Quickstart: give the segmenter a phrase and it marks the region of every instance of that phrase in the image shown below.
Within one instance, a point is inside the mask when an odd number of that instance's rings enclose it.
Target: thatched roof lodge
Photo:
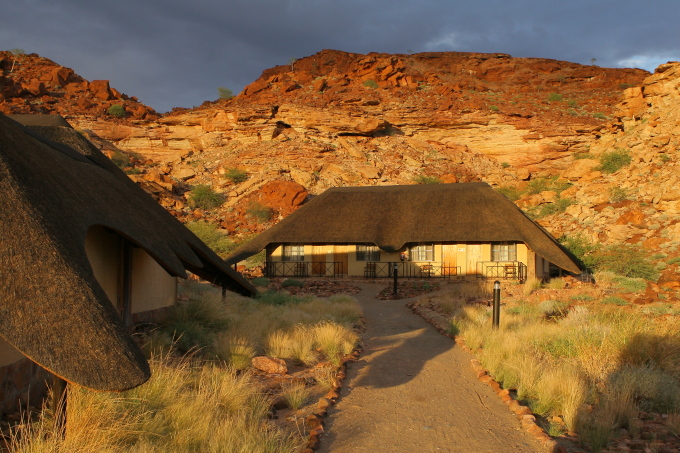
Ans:
[[[16,118],[31,126],[24,126],[0,113],[0,321],[0,365],[8,365],[25,356],[65,380],[93,390],[125,390],[144,383],[150,375],[147,361],[128,333],[130,316],[136,312],[165,306],[175,301],[175,277],[186,277],[188,271],[227,289],[245,295],[254,295],[255,289],[193,234],[136,185],[110,160],[59,117]]]
[[[516,205],[484,183],[460,183],[393,186],[344,187],[329,189],[267,231],[238,249],[226,259],[228,263],[236,263],[266,248],[269,275],[343,275],[372,277],[381,275],[380,268],[389,275],[387,263],[398,264],[402,276],[466,276],[522,279],[533,276],[543,277],[547,275],[549,262],[567,271],[578,273],[579,267],[563,248],[541,227],[526,216]]]

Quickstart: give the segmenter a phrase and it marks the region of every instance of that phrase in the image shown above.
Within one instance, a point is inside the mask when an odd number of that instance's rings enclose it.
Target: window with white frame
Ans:
[[[294,244],[288,245],[283,245],[283,254],[282,261],[304,261],[304,245]]]
[[[373,245],[356,245],[356,261],[380,261],[380,250],[377,246]]]
[[[410,257],[411,261],[434,261],[434,244],[418,244],[410,249]]]
[[[517,250],[516,243],[510,242],[496,242],[492,243],[491,252],[491,261],[517,261]]]

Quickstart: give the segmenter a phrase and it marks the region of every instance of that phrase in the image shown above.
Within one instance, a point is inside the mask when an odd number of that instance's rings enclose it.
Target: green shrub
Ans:
[[[489,109],[494,112],[498,112],[500,110],[498,106],[494,105],[490,105],[492,106],[489,106]]]
[[[607,174],[611,174],[630,164],[632,160],[630,152],[623,149],[617,149],[614,151],[604,153],[599,157],[600,165],[595,169]]]
[[[523,192],[520,190],[514,187],[507,186],[505,187],[500,187],[495,190],[507,198],[512,201],[517,201],[522,196]]]
[[[220,257],[224,258],[236,249],[237,245],[232,241],[231,241],[227,235],[220,232],[216,225],[203,221],[195,221],[186,223],[186,227],[190,230]]]
[[[647,283],[644,279],[640,278],[631,278],[619,276],[614,278],[614,281],[622,292],[637,293],[645,291],[647,287]]]
[[[233,98],[233,91],[228,88],[221,86],[217,88],[220,100],[221,99],[228,99],[226,100]]]
[[[204,210],[208,210],[216,208],[222,205],[224,201],[223,196],[213,191],[210,186],[204,184],[201,184],[194,186],[190,193],[189,198],[190,205],[195,208],[199,208]]]
[[[438,184],[442,183],[442,180],[435,176],[430,176],[422,174],[413,178],[413,181],[417,184]]]
[[[604,119],[607,117],[601,112],[597,112],[593,114],[593,117],[599,119]]]
[[[261,222],[266,222],[270,220],[273,214],[272,209],[257,202],[253,202],[249,204],[246,213],[254,217]]]
[[[548,97],[548,101],[553,102],[555,102],[562,101],[563,97],[561,94],[552,92],[554,93],[550,93]]]
[[[558,181],[559,176],[552,177],[545,177],[535,178],[530,180],[528,186],[528,194],[537,194],[544,191],[554,191],[558,194],[570,187],[572,185],[568,182],[564,181]]]
[[[379,86],[377,82],[371,79],[364,81],[363,86],[375,89],[377,89]]]
[[[560,244],[564,247],[588,268],[592,268],[594,264],[591,256],[594,251],[597,250],[598,246],[591,243],[586,237],[581,234],[577,234],[575,235],[564,235],[559,240]]]
[[[660,160],[664,163],[666,163],[672,160],[672,159],[668,154],[662,153],[664,154],[660,154]]]
[[[304,286],[304,282],[294,279],[286,279],[286,280],[282,282],[282,287],[302,287]]]
[[[252,285],[259,287],[266,287],[270,284],[270,280],[268,278],[264,277],[258,277],[251,280]]]
[[[107,111],[109,115],[120,118],[126,117],[126,113],[124,107],[118,104],[114,104],[109,107]]]
[[[624,277],[635,278],[641,278],[647,280],[656,280],[658,277],[658,273],[649,259],[646,252],[637,247],[623,244],[618,244],[597,249],[590,253],[589,260],[593,267],[599,271],[609,271]]]
[[[284,293],[271,290],[262,293],[259,293],[256,297],[257,300],[265,304],[279,306],[301,303],[301,299]]]
[[[680,256],[678,257],[674,257],[668,260],[667,263],[668,264],[670,265],[680,263]]]
[[[568,106],[571,107],[576,107],[578,104],[576,100],[572,99],[571,99],[567,101]]]
[[[231,180],[232,184],[239,184],[246,181],[248,178],[248,173],[243,170],[236,168],[230,168],[225,171],[224,178]]]
[[[502,162],[501,165],[502,168],[507,168],[511,166],[508,162]]]
[[[617,187],[612,187],[610,190],[610,201],[613,203],[619,203],[627,199],[628,197],[628,191],[625,189],[621,187],[615,186]]]
[[[614,296],[608,296],[601,301],[601,303],[605,304],[616,305],[620,306],[627,305],[630,303],[624,299],[620,297]]]
[[[568,198],[558,198],[555,202],[551,203],[544,204],[535,209],[528,212],[534,219],[539,219],[551,215],[557,214],[566,211],[567,207],[575,203],[575,200]]]

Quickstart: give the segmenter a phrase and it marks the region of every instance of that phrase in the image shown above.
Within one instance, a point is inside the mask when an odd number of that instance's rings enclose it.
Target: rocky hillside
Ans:
[[[48,59],[35,54],[25,54],[17,52],[0,51],[0,112],[21,114],[38,113],[58,113],[65,117],[87,117],[94,120],[104,118],[125,122],[136,119],[155,120],[159,117],[154,110],[138,102],[137,98],[128,96],[109,86],[108,80],[99,80],[87,81],[75,73],[72,69],[61,66]],[[128,119],[114,117],[107,112],[112,105],[119,105],[123,108]]]
[[[602,68],[544,59],[513,58],[505,54],[427,53],[410,55],[356,54],[326,50],[286,65],[269,69],[234,99],[207,102],[197,110],[177,109],[163,116],[109,87],[107,81],[86,81],[71,71],[34,54],[16,58],[8,52],[0,53],[3,72],[0,112],[58,112],[83,131],[175,215],[186,220],[202,218],[221,225],[237,238],[262,230],[295,209],[309,195],[340,185],[408,184],[416,182],[484,180],[499,188],[558,236],[581,234],[604,245],[625,242],[642,245],[659,257],[659,269],[676,254],[679,243],[677,222],[676,158],[679,97],[677,64],[663,65],[653,76],[643,70]],[[192,188],[209,186],[225,203],[214,209],[198,209],[189,201]],[[107,113],[112,104],[124,105],[126,116],[120,119]],[[619,169],[603,165],[603,160],[624,160]]]
[[[195,110],[177,109],[160,117],[151,112],[135,114],[141,107],[114,90],[99,90],[100,83],[84,81],[72,72],[34,55],[24,57],[12,73],[7,68],[14,56],[4,52],[4,77],[14,89],[4,89],[3,112],[54,111],[65,115],[70,122],[87,133],[116,159],[119,150],[134,156],[132,176],[180,217],[205,217],[229,227],[232,233],[257,232],[269,224],[247,214],[254,202],[266,201],[280,216],[289,202],[276,203],[273,188],[287,187],[280,198],[300,201],[302,190],[314,194],[338,185],[399,184],[437,180],[446,182],[483,180],[499,185],[557,173],[571,162],[573,153],[584,152],[605,127],[626,87],[639,85],[648,72],[631,69],[608,69],[543,59],[521,59],[502,54],[452,53],[427,53],[410,55],[356,54],[326,50],[286,65],[270,69],[233,99],[207,103]],[[205,212],[189,209],[184,192],[199,184],[209,185],[227,200],[222,208]],[[124,118],[115,118],[105,112],[113,103],[121,103],[129,114]],[[22,88],[36,83],[45,85],[48,93],[40,96]],[[69,73],[61,82],[54,74]],[[74,102],[88,107],[79,110]]]

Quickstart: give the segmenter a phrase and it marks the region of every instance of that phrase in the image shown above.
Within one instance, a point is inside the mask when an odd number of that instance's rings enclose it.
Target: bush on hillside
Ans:
[[[595,169],[607,174],[613,174],[631,163],[632,159],[630,152],[626,150],[617,148],[615,151],[607,152],[604,153],[599,157],[600,165]]]
[[[191,191],[189,198],[190,205],[195,208],[199,208],[204,210],[208,210],[216,208],[222,205],[224,201],[223,196],[213,191],[211,187],[203,184],[198,184]]]
[[[114,104],[109,107],[107,111],[109,115],[119,118],[122,118],[126,116],[126,113],[124,107],[118,104]]]

